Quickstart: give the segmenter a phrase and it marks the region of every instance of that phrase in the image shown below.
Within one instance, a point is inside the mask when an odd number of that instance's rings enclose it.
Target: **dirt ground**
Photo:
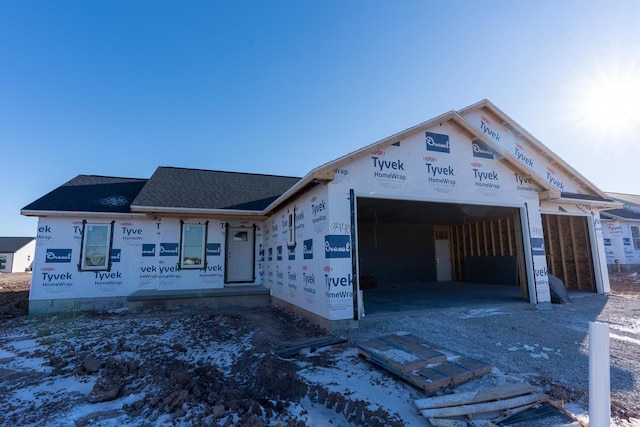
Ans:
[[[12,342],[14,354],[0,353],[0,396],[14,396],[15,400],[0,402],[0,425],[54,425],[61,424],[90,425],[186,425],[263,426],[346,425],[391,426],[418,425],[391,408],[373,404],[354,395],[334,391],[329,384],[311,384],[298,374],[306,361],[279,357],[280,350],[327,336],[326,332],[303,320],[274,308],[243,310],[232,309],[202,310],[191,309],[169,310],[158,309],[116,313],[97,313],[28,317],[28,291],[31,274],[0,274],[0,323],[3,327],[0,344]],[[470,355],[499,360],[509,338],[503,337],[489,348],[485,339],[499,333],[488,326],[497,316],[474,319],[466,312],[457,313],[459,331],[441,331],[450,336],[457,335],[449,341]],[[622,426],[637,425],[640,409],[637,379],[639,368],[635,366],[627,370],[633,373],[623,394],[612,396],[612,414]],[[613,300],[625,304],[615,312],[622,315],[632,307],[629,317],[640,311],[640,277],[633,274],[611,275],[612,294],[621,297]],[[585,403],[584,385],[555,381],[552,375],[538,375],[536,381],[555,399]],[[394,324],[378,321],[375,328],[363,327],[344,336],[349,341],[335,346],[338,351],[349,352],[355,342]],[[507,351],[510,365],[526,364],[525,371],[547,369],[526,352],[519,352],[513,344]],[[312,369],[319,370],[338,366],[333,353],[327,352],[313,358]],[[337,421],[328,417],[319,422],[310,408],[312,404],[342,415]],[[635,328],[629,346],[635,348],[624,363],[638,365]],[[563,352],[567,364],[571,365],[570,349],[559,348],[550,353],[552,357]],[[126,402],[120,410],[109,407],[109,402],[125,397]],[[482,334],[485,343],[469,341],[469,337]],[[42,366],[30,367],[27,360],[41,361]],[[525,332],[518,345],[527,348]],[[73,414],[73,419],[60,419],[60,414]],[[422,325],[435,331],[440,325]],[[614,353],[611,364],[620,362]],[[78,416],[79,408],[90,408],[86,411]],[[212,354],[209,349],[217,347],[221,350]],[[474,334],[475,326],[483,330]],[[399,323],[411,332],[407,324]]]
[[[0,274],[0,318],[28,315],[28,296],[31,277],[31,273],[13,273],[11,274]],[[615,273],[610,275],[611,293],[614,295],[622,295],[640,297],[640,274],[634,273]]]

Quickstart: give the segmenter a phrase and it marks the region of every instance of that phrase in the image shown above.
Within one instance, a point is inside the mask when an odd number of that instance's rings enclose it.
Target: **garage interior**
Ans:
[[[513,301],[529,301],[519,208],[370,198],[358,197],[357,202],[357,225],[359,268],[359,283],[364,299],[364,310],[368,316],[372,313]]]

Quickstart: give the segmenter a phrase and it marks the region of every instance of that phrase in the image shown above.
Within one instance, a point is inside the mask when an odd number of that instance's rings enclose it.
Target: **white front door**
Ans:
[[[226,234],[226,255],[225,278],[225,283],[231,283],[254,282],[255,278],[255,229],[252,227],[227,227]]]
[[[435,252],[436,260],[437,280],[439,281],[451,281],[451,269],[450,246],[449,240],[443,240],[435,239]]]

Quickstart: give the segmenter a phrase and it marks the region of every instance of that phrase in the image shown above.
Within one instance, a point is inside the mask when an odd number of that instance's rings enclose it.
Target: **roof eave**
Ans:
[[[265,219],[266,217],[263,213],[263,211],[251,210],[227,209],[184,208],[176,207],[144,206],[140,205],[132,205],[131,209],[137,213],[155,217],[170,216],[199,216],[209,218],[227,218],[231,217],[238,218],[242,218]]]
[[[622,204],[618,202],[612,201],[605,201],[574,198],[564,198],[560,197],[551,201],[561,204],[573,204],[571,205],[579,204],[583,204],[588,205],[592,208],[599,209],[597,210],[617,209],[622,208]]]
[[[314,169],[296,183],[265,208],[261,213],[265,218],[269,216],[270,213],[281,205],[285,203],[299,192],[309,185],[326,183],[334,180],[334,172],[333,168],[329,168],[325,165]]]
[[[24,209],[19,212],[24,216],[35,217],[72,217],[76,218],[80,216],[83,217],[97,217],[102,218],[111,217],[126,218],[139,217],[143,216],[142,214],[121,212],[101,212],[79,211],[67,211],[45,210],[30,210]]]

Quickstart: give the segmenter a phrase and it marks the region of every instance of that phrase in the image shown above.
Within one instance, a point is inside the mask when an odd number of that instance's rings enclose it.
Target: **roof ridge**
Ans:
[[[92,174],[78,174],[73,178],[71,179],[75,179],[82,176],[83,177],[107,178],[120,179],[141,180],[148,180],[148,178],[140,178],[121,176],[106,175]]]
[[[216,172],[228,174],[253,175],[257,176],[261,176],[280,177],[285,178],[302,179],[298,176],[280,175],[260,173],[246,172],[230,171],[209,169],[197,168],[192,168],[172,166],[158,166],[158,169],[173,169],[194,171],[211,172]]]

